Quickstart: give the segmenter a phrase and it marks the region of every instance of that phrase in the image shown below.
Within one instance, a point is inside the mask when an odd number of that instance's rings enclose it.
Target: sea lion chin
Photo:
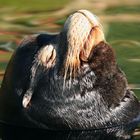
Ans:
[[[109,44],[106,43],[101,25],[95,16],[86,10],[79,10],[68,17],[61,32],[55,35],[45,34],[40,34],[26,38],[19,46],[13,55],[7,67],[0,91],[0,118],[6,122],[12,124],[18,124],[22,126],[48,129],[55,130],[92,130],[103,129],[108,133],[113,133],[121,137],[126,134],[130,134],[130,130],[133,130],[139,122],[140,114],[140,105],[138,100],[134,94],[128,86],[127,80],[125,74],[120,69],[117,64],[114,52]]]

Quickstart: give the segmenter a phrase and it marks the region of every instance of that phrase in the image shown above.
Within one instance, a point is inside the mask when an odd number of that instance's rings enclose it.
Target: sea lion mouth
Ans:
[[[105,40],[104,38],[104,34],[102,28],[102,27],[96,16],[94,15],[90,12],[86,10],[81,10],[77,11],[69,16],[64,25],[64,27],[62,31],[66,36],[67,46],[67,54],[65,60],[65,76],[68,71],[71,73],[69,74],[71,74],[76,72],[80,67],[82,61],[87,62],[91,52],[96,45],[100,42]]]

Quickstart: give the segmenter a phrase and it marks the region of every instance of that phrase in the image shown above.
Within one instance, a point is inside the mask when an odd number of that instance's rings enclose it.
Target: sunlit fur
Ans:
[[[65,33],[67,38],[65,41],[67,41],[67,55],[64,63],[64,67],[65,71],[64,74],[64,78],[65,80],[69,72],[69,77],[75,76],[76,72],[79,71],[81,61],[87,61],[91,51],[99,42],[104,41],[105,41],[103,32],[102,27],[95,15],[94,15],[88,11],[84,10],[80,10],[69,16],[64,25],[64,27],[62,31],[63,32]]]

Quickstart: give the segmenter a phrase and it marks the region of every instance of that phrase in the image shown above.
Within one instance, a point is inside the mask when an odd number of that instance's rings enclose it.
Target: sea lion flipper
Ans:
[[[23,97],[22,102],[23,107],[26,108],[29,104],[33,95],[34,91],[34,88],[36,84],[37,80],[36,80],[38,68],[41,66],[43,66],[44,67],[46,71],[50,68],[54,66],[56,58],[56,52],[54,43],[55,43],[53,39],[55,39],[53,38],[57,36],[55,35],[49,35],[41,34],[37,36],[36,41],[37,42],[36,53],[34,57],[34,60],[32,62],[32,66],[30,70],[31,75],[30,78],[30,82],[29,87],[26,91]],[[42,41],[42,44],[40,44],[40,41]],[[52,42],[50,41],[53,40]],[[40,46],[41,45],[43,46]]]
[[[53,45],[47,45],[41,49],[37,54],[37,56],[33,63],[33,66],[31,68],[31,72],[30,83],[29,88],[26,92],[23,97],[22,104],[24,108],[26,108],[30,102],[34,92],[34,88],[37,82],[36,78],[37,76],[37,71],[39,67],[40,66],[44,66],[46,70],[46,71],[50,68],[54,66],[56,57],[56,52]]]

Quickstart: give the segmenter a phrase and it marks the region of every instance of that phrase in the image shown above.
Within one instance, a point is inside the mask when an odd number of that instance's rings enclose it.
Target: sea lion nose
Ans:
[[[90,23],[92,27],[99,26],[100,24],[98,19],[96,15],[93,14],[87,10],[78,10],[77,13],[80,13],[86,17]]]

